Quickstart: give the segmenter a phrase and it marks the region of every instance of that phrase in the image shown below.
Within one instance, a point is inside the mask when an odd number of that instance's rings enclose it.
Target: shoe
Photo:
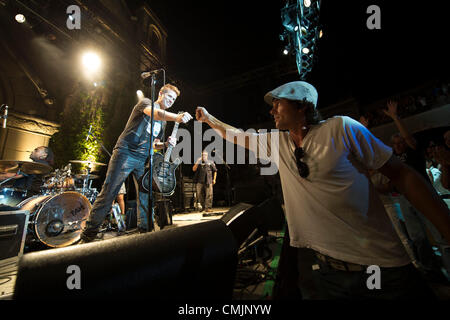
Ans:
[[[88,236],[82,233],[78,242],[73,243],[76,244],[82,244],[92,242],[96,240],[102,240],[98,238],[99,233],[95,233],[92,237],[92,235]],[[101,234],[102,238],[104,234]]]
[[[94,239],[91,240],[89,239],[80,238],[79,241],[78,241],[73,244],[82,244],[89,243],[94,241]]]

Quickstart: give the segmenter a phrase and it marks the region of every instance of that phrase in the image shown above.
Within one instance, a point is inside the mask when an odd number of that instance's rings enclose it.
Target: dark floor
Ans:
[[[281,231],[272,231],[265,235],[258,235],[245,246],[239,250],[239,260],[236,275],[233,296],[233,300],[270,300],[273,298],[277,269],[279,265],[284,233]],[[0,261],[0,300],[8,300],[12,298],[17,271],[18,258],[13,258],[6,260]],[[175,214],[172,218],[172,224],[164,228],[174,228],[191,224],[200,223],[221,218],[223,214],[227,212],[229,208],[215,208],[212,213],[194,212]],[[450,285],[434,282],[428,282],[440,300],[446,300],[450,299]],[[104,233],[103,238],[95,241],[101,241],[119,236],[116,231],[109,231]],[[120,236],[127,236],[127,234],[123,234]],[[158,225],[155,229],[159,230]]]

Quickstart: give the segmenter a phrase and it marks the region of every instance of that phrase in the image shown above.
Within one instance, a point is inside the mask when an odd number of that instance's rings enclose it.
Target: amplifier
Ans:
[[[28,227],[29,215],[29,210],[18,210],[16,211],[0,211],[0,260],[6,259],[22,255],[24,247],[27,227]]]

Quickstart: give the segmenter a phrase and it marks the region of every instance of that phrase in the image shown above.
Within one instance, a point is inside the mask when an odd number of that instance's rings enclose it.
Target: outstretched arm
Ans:
[[[0,180],[3,180],[11,178],[14,179],[18,179],[23,177],[24,176],[20,174],[18,175],[15,173],[0,173]]]
[[[172,121],[180,123],[186,123],[190,121],[193,117],[187,112],[182,112],[184,113],[177,114],[160,109],[156,108],[154,108],[154,120],[161,121]],[[144,113],[149,116],[151,116],[151,107],[147,107],[144,109]]]
[[[228,141],[246,148],[249,149],[250,143],[250,138],[252,138],[254,134],[245,132],[241,130],[231,126],[219,120],[207,112],[205,108],[201,107],[197,107],[196,112],[196,117],[197,121],[204,122],[206,123],[219,134],[220,134],[222,138]]]
[[[390,179],[396,188],[401,193],[408,199],[413,206],[432,222],[446,240],[450,242],[450,211],[446,204],[441,199],[432,186],[426,182],[424,178],[414,170],[402,163],[399,159],[393,156],[378,170]]]

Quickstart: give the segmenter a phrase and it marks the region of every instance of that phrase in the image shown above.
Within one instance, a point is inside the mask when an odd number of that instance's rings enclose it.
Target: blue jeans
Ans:
[[[139,186],[139,180],[143,175],[145,171],[145,160],[131,156],[126,150],[120,149],[115,149],[109,162],[105,180],[100,193],[94,203],[85,227],[83,231],[82,238],[86,240],[92,240],[96,235],[106,216],[110,211],[113,203],[127,177],[132,173],[137,196],[137,223],[139,229],[147,229],[148,221],[147,217],[149,193],[141,192]],[[153,230],[153,215],[151,218],[150,230]]]

